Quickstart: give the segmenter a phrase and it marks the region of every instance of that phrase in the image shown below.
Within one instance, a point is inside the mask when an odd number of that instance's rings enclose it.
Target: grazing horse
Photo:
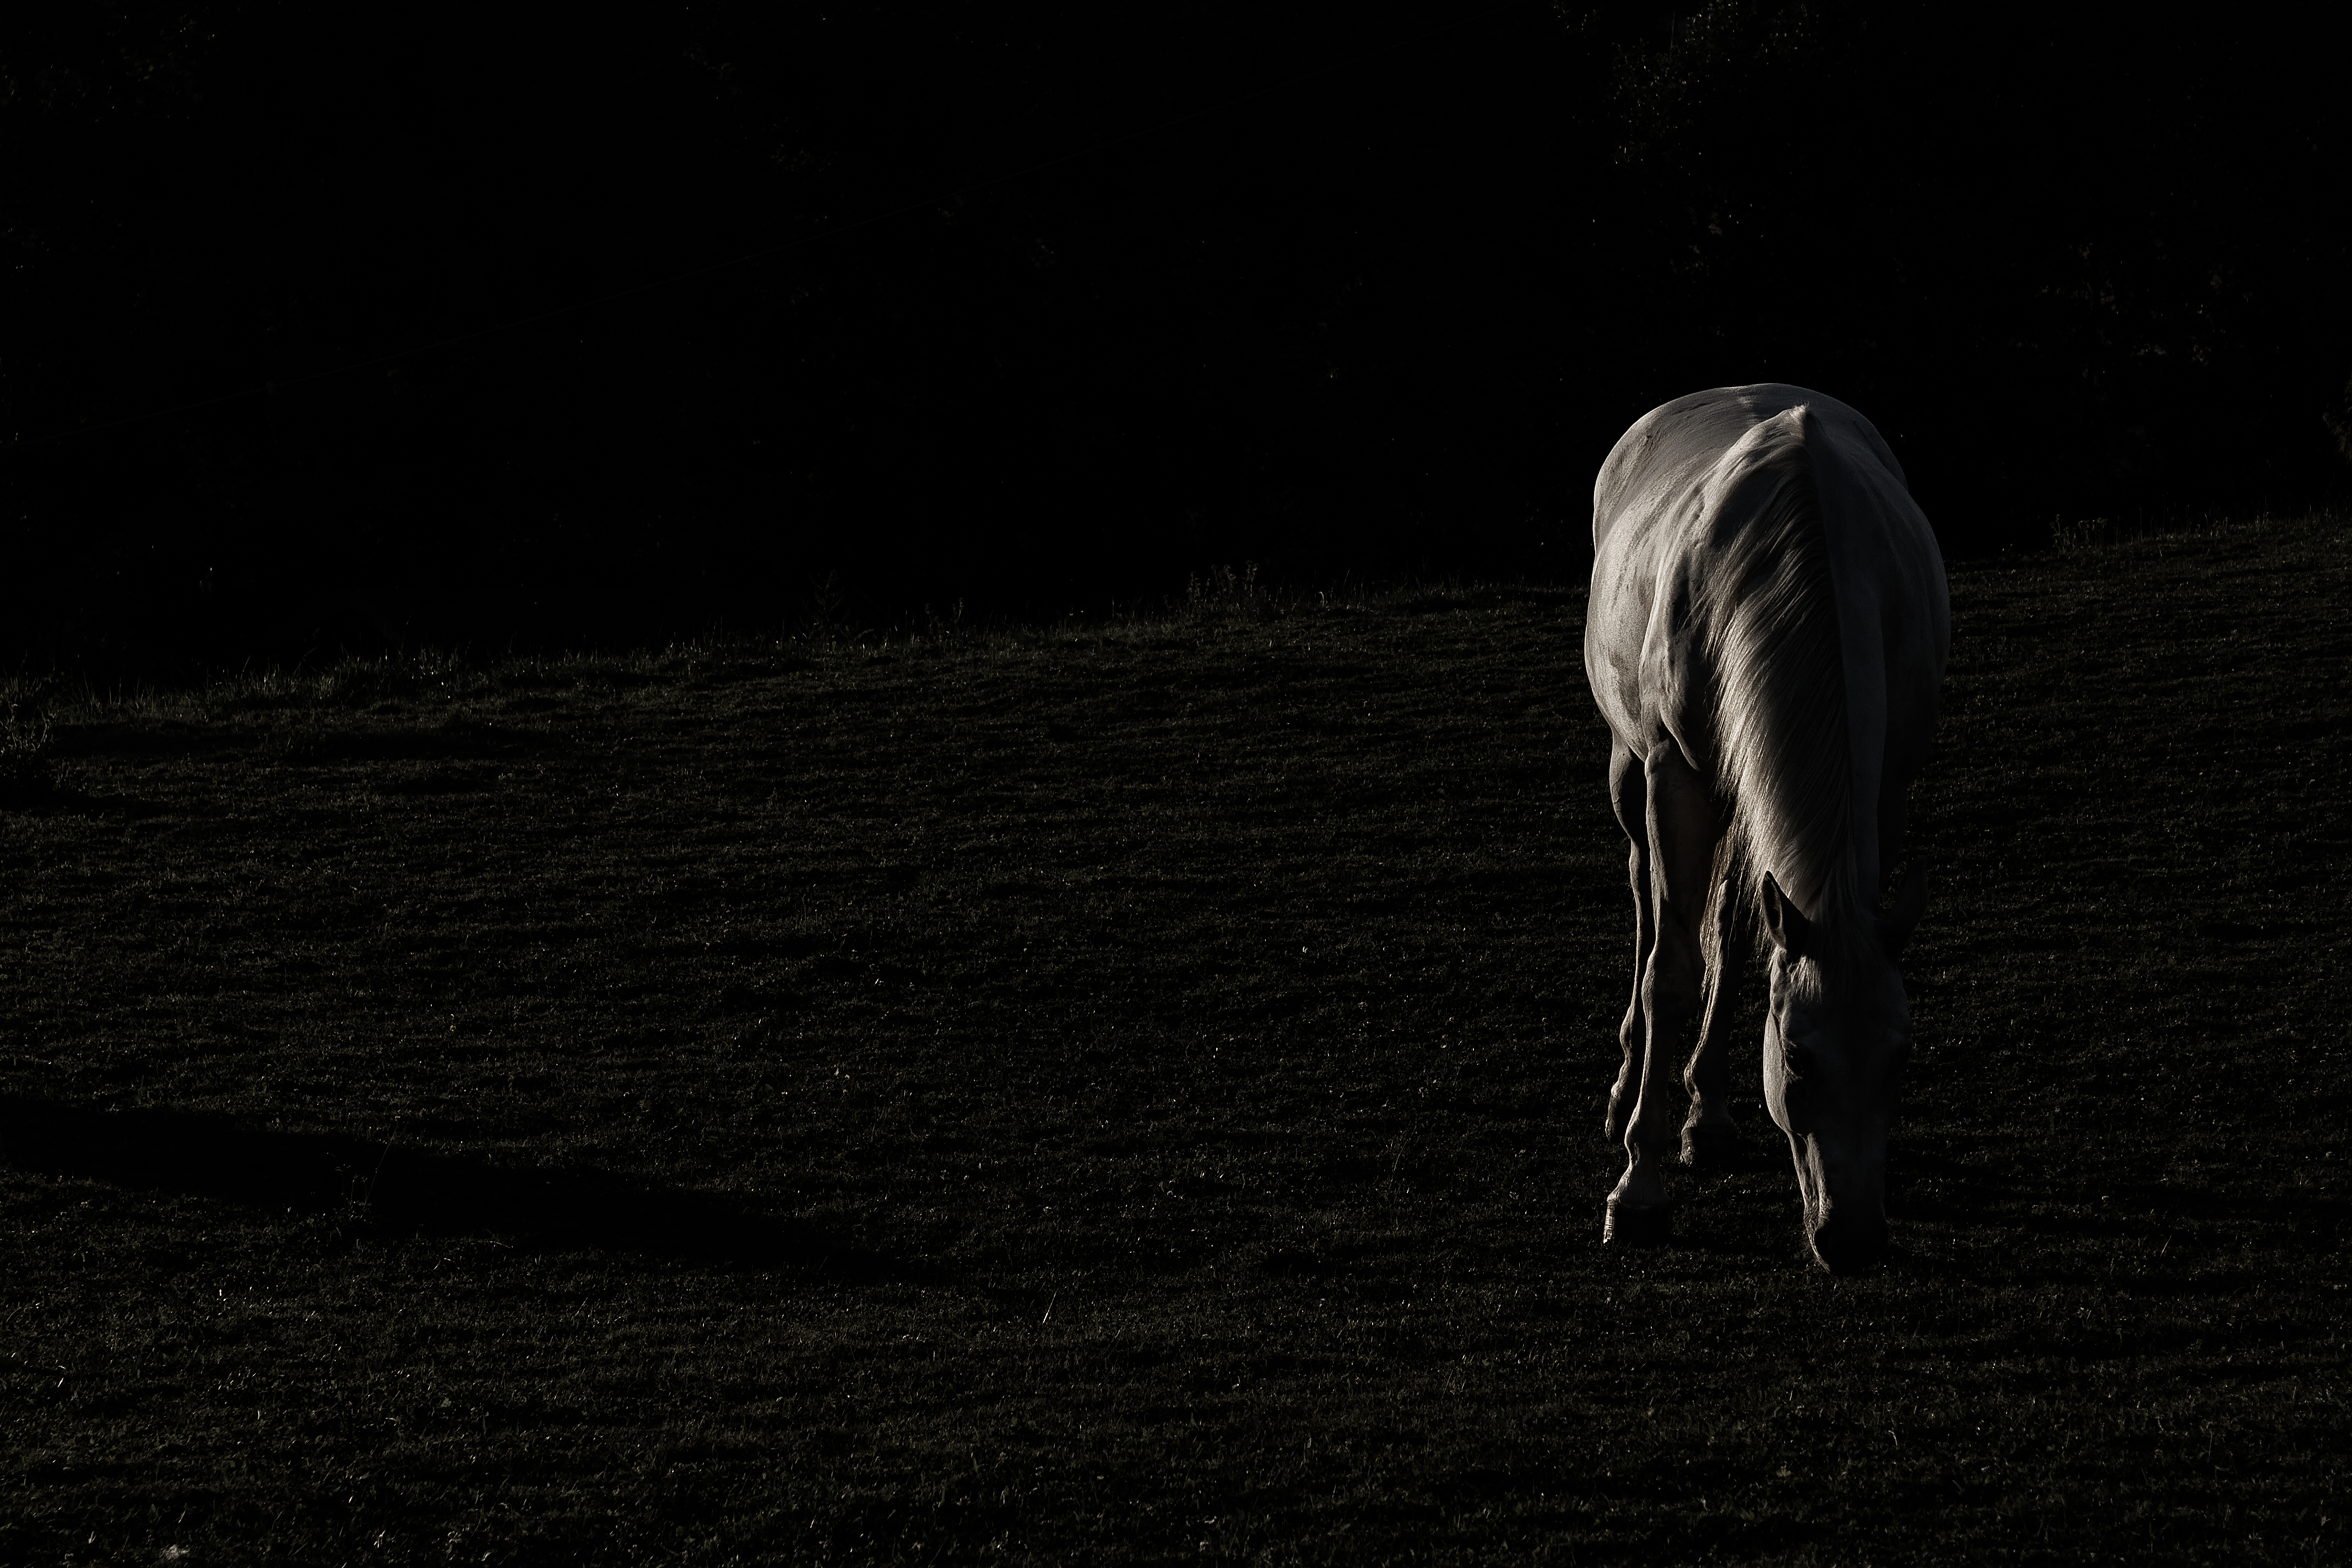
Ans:
[[[1587,678],[1613,737],[1610,784],[1617,819],[1628,835],[1636,920],[1636,976],[1605,1126],[1628,1150],[1628,1166],[1608,1200],[1604,1239],[1634,1241],[1666,1234],[1669,1059],[1696,1033],[1683,1081],[1691,1097],[1680,1155],[1685,1165],[1719,1164],[1733,1145],[1725,1038],[1739,972],[1759,928],[1769,938],[1769,999],[1761,1075],[1769,1111],[1790,1139],[1812,1253],[1833,1272],[1868,1267],[1885,1251],[1884,1158],[1911,1027],[1895,958],[1925,907],[1925,875],[1916,866],[1883,912],[1884,877],[1900,852],[1909,787],[1927,758],[1948,646],[1948,597],[1941,554],[1896,460],[1869,420],[1832,399],[1792,386],[1767,384],[1701,392],[1654,409],[1618,441],[1595,481],[1593,573],[1585,638]]]

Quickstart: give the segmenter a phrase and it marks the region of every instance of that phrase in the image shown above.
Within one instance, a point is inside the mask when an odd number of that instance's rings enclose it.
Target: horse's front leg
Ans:
[[[1643,761],[1654,940],[1642,973],[1640,1000],[1643,1028],[1639,1097],[1623,1132],[1629,1166],[1609,1198],[1603,1240],[1654,1240],[1666,1234],[1669,1197],[1660,1167],[1674,1140],[1673,1114],[1665,1103],[1679,1045],[1691,1036],[1703,1000],[1704,958],[1698,936],[1722,818],[1711,789],[1669,741]]]
[[[1718,882],[1711,906],[1716,965],[1708,977],[1698,1047],[1685,1068],[1684,1080],[1691,1103],[1682,1131],[1681,1163],[1696,1168],[1727,1169],[1737,1162],[1737,1128],[1729,1110],[1729,1030],[1739,983],[1753,938],[1752,919],[1743,904],[1737,883],[1728,876]]]

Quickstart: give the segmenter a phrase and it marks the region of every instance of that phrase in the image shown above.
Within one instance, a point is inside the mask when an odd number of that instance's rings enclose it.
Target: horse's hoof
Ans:
[[[1738,1163],[1738,1139],[1736,1127],[1719,1123],[1702,1123],[1683,1128],[1680,1164],[1695,1169],[1727,1171],[1736,1168]]]
[[[1603,1244],[1621,1244],[1636,1247],[1662,1244],[1671,1239],[1671,1208],[1664,1205],[1641,1207],[1621,1204],[1613,1198],[1607,1204],[1603,1235]]]

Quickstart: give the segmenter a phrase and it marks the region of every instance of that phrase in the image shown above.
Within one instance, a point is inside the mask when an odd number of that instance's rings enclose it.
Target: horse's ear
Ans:
[[[1761,884],[1761,910],[1764,927],[1776,947],[1791,958],[1806,956],[1813,936],[1812,925],[1784,894],[1771,873],[1766,873]]]
[[[1916,858],[1895,896],[1893,905],[1881,919],[1881,935],[1889,959],[1897,956],[1912,936],[1924,913],[1927,894],[1927,870],[1924,859]]]

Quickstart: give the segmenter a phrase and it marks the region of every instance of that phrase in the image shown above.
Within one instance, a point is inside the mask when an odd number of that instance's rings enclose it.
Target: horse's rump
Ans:
[[[1883,793],[1906,787],[1922,762],[1948,639],[1941,559],[1895,464],[1867,421],[1833,400],[1784,386],[1725,389],[1664,405],[1630,430],[1602,469],[1595,497],[1595,622],[1588,636],[1588,669],[1622,741],[1642,751],[1644,735],[1670,735],[1730,810],[1725,863],[1744,900],[1759,897],[1769,872],[1799,907],[1832,930],[1858,931],[1876,908]],[[1604,667],[1631,677],[1602,693]]]

